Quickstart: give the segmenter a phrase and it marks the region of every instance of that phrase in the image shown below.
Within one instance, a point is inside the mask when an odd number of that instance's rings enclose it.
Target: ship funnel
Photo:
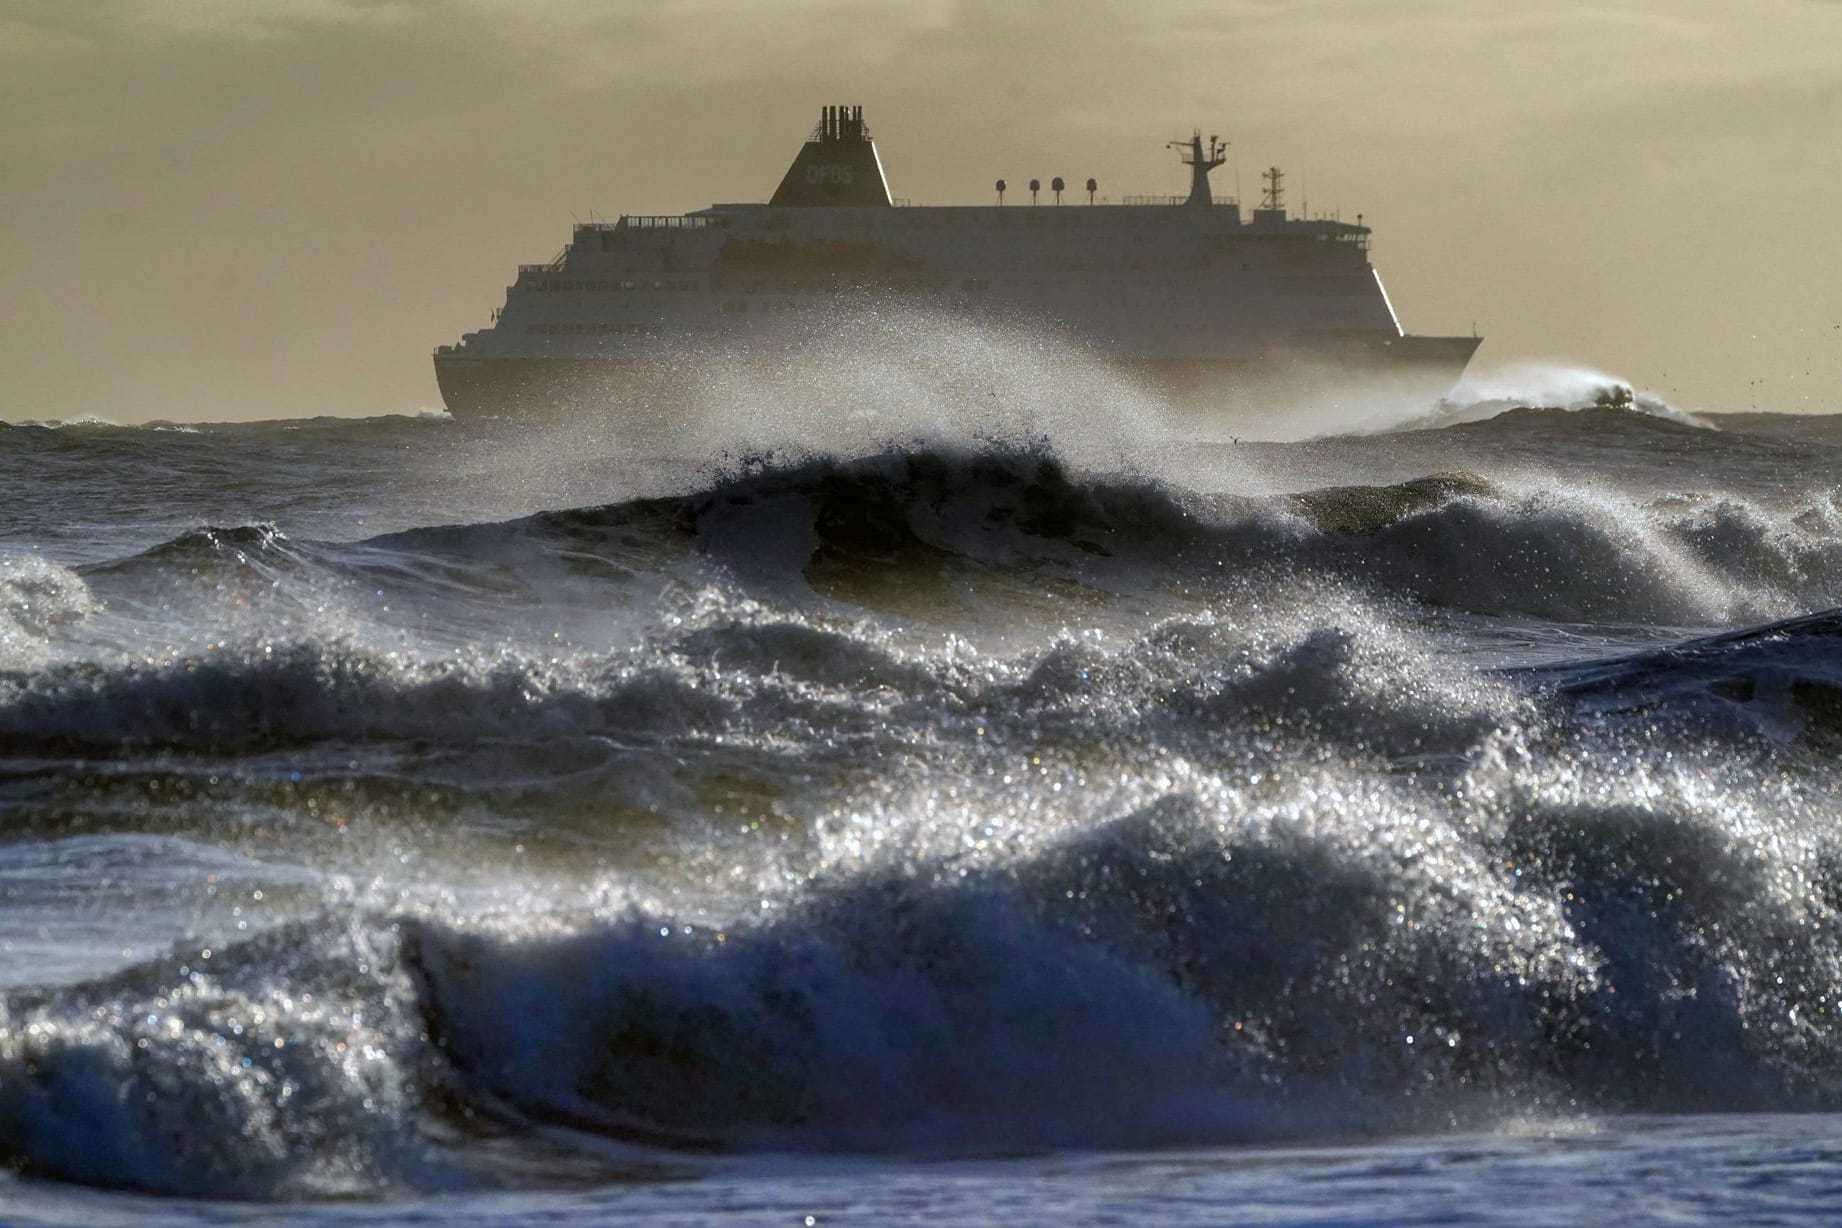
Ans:
[[[820,120],[769,202],[772,206],[890,206],[892,202],[874,143],[863,120],[861,106],[823,106]]]

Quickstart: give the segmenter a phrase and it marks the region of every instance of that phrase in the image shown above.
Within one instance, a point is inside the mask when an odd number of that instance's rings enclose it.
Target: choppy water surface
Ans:
[[[1432,428],[1288,443],[1189,438],[1102,384],[1019,427],[947,427],[893,375],[837,429],[755,439],[708,425],[639,443],[609,428],[407,418],[192,427],[0,426],[0,1148],[8,1222],[601,1222],[624,1214],[697,1221],[1588,1219],[1645,1206],[1659,1216],[1833,1217],[1842,1194],[1842,429],[1835,418],[1694,418],[1663,406],[1448,409]]]

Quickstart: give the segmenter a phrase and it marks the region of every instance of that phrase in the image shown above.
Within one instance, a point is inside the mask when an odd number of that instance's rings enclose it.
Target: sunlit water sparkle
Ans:
[[[1287,442],[1189,439],[1143,399],[1045,354],[958,335],[940,345],[947,381],[907,350],[815,392],[710,381],[708,401],[776,405],[637,445],[604,427],[396,418],[158,428],[0,426],[0,1141],[16,1174],[0,1185],[6,1222],[596,1223],[627,1216],[663,1222],[1321,1221],[1831,1218],[1842,1205],[1842,774],[1842,430],[1835,419],[1727,419],[1650,403],[1594,408],[1592,378],[1551,371],[1516,406],[1515,373],[1418,429]],[[942,412],[996,386],[1021,426]],[[815,447],[814,414],[848,422]]]

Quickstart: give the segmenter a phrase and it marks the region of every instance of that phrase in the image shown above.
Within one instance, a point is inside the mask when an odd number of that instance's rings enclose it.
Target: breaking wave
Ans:
[[[1141,472],[1088,470],[1035,443],[893,445],[858,456],[758,455],[657,497],[330,541],[219,516],[74,570],[26,556],[0,564],[0,856],[69,870],[72,895],[140,881],[112,849],[209,869],[195,907],[101,977],[0,993],[0,1163],[63,1181],[208,1198],[332,1198],[701,1172],[711,1153],[763,1150],[993,1155],[1035,1149],[1333,1138],[1612,1111],[1842,1109],[1842,781],[1842,512],[1829,489],[1661,494],[1420,463],[1406,479],[1201,491]],[[1621,449],[1716,436],[1684,424],[1594,408],[1451,429],[1448,440],[1596,430]],[[287,903],[258,894],[265,858],[288,884]]]
[[[1484,1124],[1503,1117],[1619,1110],[1835,1108],[1842,1093],[1842,1037],[1834,995],[1842,949],[1842,848],[1797,805],[1771,804],[1693,764],[1651,760],[1536,763],[1487,754],[1442,783],[1345,775],[1325,764],[1268,782],[1199,775],[1085,823],[1016,803],[981,810],[981,825],[1036,830],[1033,842],[972,845],[928,822],[923,852],[882,826],[857,829],[832,860],[760,897],[688,908],[635,903],[602,916],[463,919],[435,912],[330,912],[218,948],[193,945],[104,981],[9,998],[0,1019],[0,1152],[30,1173],[162,1192],[271,1198],[367,1193],[509,1179],[466,1144],[553,1126],[544,1149],[578,1139],[587,1165],[755,1148],[981,1153],[1032,1148],[1291,1138]]]
[[[891,450],[861,459],[764,458],[749,462],[694,494],[554,513],[498,524],[411,530],[348,547],[291,543],[263,526],[199,530],[104,570],[180,569],[229,562],[269,570],[306,563],[367,583],[398,582],[425,593],[461,585],[501,591],[508,582],[542,593],[562,582],[654,576],[688,551],[759,596],[798,602],[818,594],[871,606],[895,584],[1005,572],[1056,578],[1116,593],[1159,587],[1204,594],[1243,585],[1344,584],[1442,609],[1547,619],[1708,627],[1763,620],[1842,603],[1842,518],[1832,493],[1786,511],[1734,496],[1637,498],[1605,489],[1519,486],[1459,472],[1403,482],[1254,497],[1196,494],[1144,477],[1091,475],[1071,470],[1050,453],[1007,447],[972,452],[930,447]]]
[[[1704,417],[1672,404],[1657,393],[1636,388],[1616,376],[1588,368],[1554,363],[1516,362],[1487,372],[1471,373],[1425,417],[1405,424],[1405,429],[1443,428],[1484,422],[1504,414],[1557,413],[1626,414],[1702,430],[1718,429]]]
[[[42,656],[47,643],[59,629],[81,622],[99,608],[83,580],[70,570],[34,556],[0,555],[0,671],[34,663]]]

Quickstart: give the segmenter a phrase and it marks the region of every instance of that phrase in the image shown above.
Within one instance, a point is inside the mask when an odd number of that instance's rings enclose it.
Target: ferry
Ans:
[[[828,106],[767,203],[719,204],[681,215],[635,215],[577,224],[568,244],[551,262],[522,265],[488,325],[434,351],[434,367],[443,402],[456,417],[615,413],[645,403],[698,361],[770,362],[809,348],[853,313],[911,309],[919,321],[949,317],[1047,334],[1134,380],[1143,381],[1186,415],[1264,412],[1315,397],[1359,394],[1430,406],[1454,386],[1480,342],[1477,336],[1417,336],[1404,331],[1369,256],[1371,230],[1361,222],[1287,215],[1283,171],[1267,169],[1261,204],[1244,215],[1238,201],[1215,198],[1209,174],[1225,162],[1225,142],[1197,133],[1171,144],[1191,173],[1188,195],[1097,202],[1094,178],[1072,189],[1061,177],[1014,187],[999,179],[990,204],[941,206],[901,204],[892,196],[861,106]]]

